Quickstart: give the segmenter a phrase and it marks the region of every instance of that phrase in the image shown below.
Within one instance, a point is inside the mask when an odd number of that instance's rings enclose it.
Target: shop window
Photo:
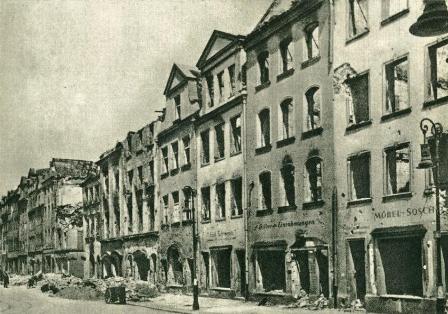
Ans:
[[[242,178],[241,177],[237,178],[236,178],[231,181],[232,195],[232,216],[238,216],[243,214],[242,193]]]
[[[201,163],[202,165],[206,165],[209,164],[210,160],[210,151],[209,134],[209,130],[207,130],[201,133],[201,145],[202,143],[201,150]]]
[[[293,68],[293,64],[292,43],[292,39],[293,38],[289,37],[285,39],[284,39],[280,42],[280,46],[281,66],[281,72],[283,72],[284,73]]]
[[[219,91],[219,102],[222,102],[225,98],[225,90],[224,75],[224,71],[221,72],[217,74],[217,75]]]
[[[321,103],[320,91],[319,87],[312,87],[305,93],[306,105],[306,130],[313,130],[319,128],[321,125],[321,106],[320,101]]]
[[[178,191],[174,191],[173,193],[172,191],[173,208],[172,219],[172,223],[175,223],[180,221],[180,214],[179,197],[179,193]]]
[[[168,200],[168,195],[164,195],[162,198],[163,214],[163,222],[164,224],[168,224],[169,223],[168,214],[168,210],[169,202],[168,204],[169,198]]]
[[[283,206],[295,206],[296,203],[295,198],[295,170],[294,166],[291,161],[286,161],[288,162],[284,163],[281,169],[282,188],[282,192]]]
[[[384,272],[385,294],[402,295],[423,296],[422,268],[422,240],[418,237],[401,237],[397,238],[378,239],[378,249],[381,260],[382,270]]]
[[[208,97],[208,105],[209,107],[213,107],[214,105],[214,80],[213,75],[210,74],[206,76],[207,87]]]
[[[347,102],[348,114],[348,125],[358,124],[369,120],[369,73],[364,73],[366,74],[359,75],[347,80],[347,84],[349,91]]]
[[[263,210],[268,210],[272,208],[271,189],[271,173],[266,171],[266,172],[261,173],[259,176],[259,182],[260,186],[259,197],[260,201],[259,208]]]
[[[448,96],[448,41],[444,41],[432,46],[428,48],[430,63],[430,76],[427,88],[430,100],[435,100],[443,98]]]
[[[188,134],[187,136],[186,136],[182,138],[183,148],[183,154],[185,166],[186,165],[190,164],[190,138]]]
[[[269,109],[264,109],[259,113],[258,118],[258,137],[259,141],[258,146],[261,147],[265,147],[269,145],[270,145],[270,114]]]
[[[223,159],[225,156],[225,139],[224,134],[225,124],[223,123],[216,126],[215,127],[215,144],[214,155],[215,161]]]
[[[230,120],[231,130],[231,142],[232,152],[230,153],[235,154],[241,152],[241,116],[237,115],[239,116],[234,117]]]
[[[225,219],[226,215],[226,203],[225,201],[226,197],[225,184],[224,182],[222,183],[216,184],[216,214],[218,219]]]
[[[370,152],[363,152],[363,153],[353,156],[348,159],[349,179],[349,199],[354,200],[370,198]]]
[[[179,152],[178,143],[177,141],[171,144],[172,156],[172,168],[173,170],[178,169],[179,165]]]
[[[175,107],[175,119],[181,119],[181,95],[177,95],[174,97]]]
[[[163,162],[162,165],[162,174],[164,174],[168,173],[169,169],[169,162],[168,151],[168,147],[162,147],[161,149]]]
[[[210,197],[210,187],[203,187],[202,189],[201,187],[201,191],[202,211],[202,221],[209,221],[210,219],[211,206]]]
[[[311,203],[321,201],[322,199],[322,165],[320,157],[312,157],[306,162],[305,167],[305,202]]]
[[[386,78],[386,113],[391,113],[399,111],[405,109],[409,107],[409,92],[408,61],[407,57],[406,57],[390,63],[385,66]]]
[[[367,2],[367,0],[348,0],[348,7],[349,5],[348,12],[349,12],[348,21],[349,37],[355,37],[359,35],[368,31]]]
[[[382,0],[382,16],[383,20],[389,17],[393,16],[402,12],[408,9],[408,0]]]
[[[319,56],[319,27],[318,23],[312,23],[305,28],[305,40],[306,48],[305,55],[307,59],[305,60],[311,60]]]
[[[398,146],[385,149],[386,167],[386,194],[389,195],[410,192],[410,155],[409,144],[403,144]]]
[[[256,253],[256,267],[260,270],[256,272],[257,280],[257,288],[265,292],[282,292],[286,291],[285,264],[285,255],[284,251],[280,250],[258,250]]]
[[[285,100],[280,104],[281,118],[281,139],[286,139],[291,137],[293,132],[293,105],[292,100],[293,99],[289,98]]]
[[[225,249],[210,249],[211,261],[212,261],[211,265],[212,283],[214,287],[225,288],[231,288],[231,251],[230,247]]]
[[[234,95],[235,95],[236,90],[236,86],[235,69],[235,64],[232,64],[232,65],[228,67],[228,71],[230,87],[230,97]]]
[[[259,54],[257,58],[258,62],[260,75],[259,79],[259,83],[262,84],[267,83],[269,80],[269,53],[268,51],[264,51]]]

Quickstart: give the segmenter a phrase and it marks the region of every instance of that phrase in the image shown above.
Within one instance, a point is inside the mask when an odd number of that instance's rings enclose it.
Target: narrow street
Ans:
[[[169,313],[151,309],[142,305],[115,305],[107,304],[103,301],[94,301],[68,300],[55,297],[50,297],[36,289],[29,289],[22,286],[18,287],[11,287],[7,289],[0,287],[0,313],[5,314],[25,314],[29,313],[38,314],[57,314],[62,313],[66,314],[75,313],[99,313],[118,314],[131,312],[136,314],[141,313]]]

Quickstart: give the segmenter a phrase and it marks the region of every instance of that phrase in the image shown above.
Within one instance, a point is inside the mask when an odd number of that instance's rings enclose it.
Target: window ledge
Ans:
[[[243,217],[243,215],[241,214],[237,215],[233,215],[232,214],[231,219],[238,219]]]
[[[221,222],[226,220],[226,218],[224,217],[222,218],[215,218],[215,222]]]
[[[448,96],[445,96],[437,99],[426,101],[423,104],[423,108],[428,108],[439,105],[444,104],[448,102]]]
[[[316,136],[321,135],[323,131],[323,129],[322,127],[318,127],[318,128],[306,131],[302,133],[302,139],[307,139]]]
[[[184,171],[190,170],[191,168],[191,163],[186,163],[188,164],[183,164],[185,165],[181,166],[181,170]]]
[[[405,193],[401,193],[389,195],[383,196],[383,202],[393,201],[399,199],[411,198],[412,196],[412,192],[403,192]]]
[[[228,292],[233,291],[233,289],[224,287],[214,287],[210,288],[211,290],[218,291]]]
[[[292,69],[289,69],[283,72],[278,75],[277,76],[277,82],[278,82],[293,75],[295,70],[293,69],[295,68],[290,68]]]
[[[359,199],[351,200],[347,202],[347,207],[357,205],[370,203],[372,202],[372,198],[370,196],[369,198],[365,198]]]
[[[179,227],[181,223],[180,222],[180,221],[172,223],[171,222],[171,226],[174,227]]]
[[[295,137],[293,136],[292,136],[288,137],[288,138],[277,141],[276,146],[278,148],[286,146],[291,144],[295,142]]]
[[[365,36],[369,33],[369,29],[365,29],[364,31],[355,35],[351,36],[346,40],[346,44],[348,44],[361,38]]]
[[[381,22],[381,26],[387,25],[388,24],[392,22],[409,13],[409,8],[407,8],[397,13],[386,18],[382,21]]]
[[[201,167],[205,167],[211,164],[209,163],[211,162],[206,162],[208,163],[201,163]]]
[[[179,168],[174,168],[176,169],[172,169],[170,172],[170,175],[173,176],[177,174],[178,172],[179,174]]]
[[[161,174],[161,179],[167,178],[169,175],[169,173],[167,172]]]
[[[241,149],[240,151],[232,152],[230,155],[230,157],[236,156],[241,154],[242,153]]]
[[[311,59],[304,61],[301,65],[301,69],[304,69],[311,66],[320,61],[321,57],[320,55],[315,57],[314,57]]]
[[[215,163],[221,161],[225,159],[225,157],[215,157],[214,159]]]
[[[270,151],[271,151],[272,147],[271,143],[266,145],[262,147],[259,147],[255,149],[255,154],[257,155],[266,153]]]
[[[210,219],[206,219],[208,220],[202,220],[201,223],[204,224],[209,224],[211,222]]]
[[[408,114],[412,111],[411,107],[410,107],[384,115],[381,117],[381,121],[386,121],[392,119],[396,117],[400,117],[400,116]]]
[[[362,121],[358,123],[349,125],[346,129],[347,132],[354,131],[370,125],[372,124],[372,120],[368,120],[366,121]]]
[[[305,210],[310,209],[314,209],[320,207],[322,207],[324,205],[324,201],[323,200],[319,200],[317,201],[304,203],[303,205],[303,209]]]
[[[261,209],[256,211],[256,216],[259,217],[267,216],[272,214],[273,212],[273,210],[271,209]]]
[[[269,79],[268,81],[264,82],[259,85],[255,87],[255,91],[258,92],[270,86],[271,83]]]
[[[284,206],[278,207],[278,213],[285,213],[287,212],[296,211],[297,207],[296,205],[286,205],[288,206]]]
[[[184,225],[189,225],[193,224],[193,220],[191,219],[187,219],[189,220],[183,220],[182,223]]]

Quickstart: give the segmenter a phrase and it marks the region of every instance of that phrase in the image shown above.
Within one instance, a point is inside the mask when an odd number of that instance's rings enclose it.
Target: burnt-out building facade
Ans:
[[[446,62],[448,54],[448,37],[416,38],[407,31],[416,20],[422,9],[420,1],[334,1],[335,14],[334,61],[334,120],[338,219],[338,294],[340,303],[347,304],[357,299],[364,303],[368,312],[435,313],[437,252],[434,240],[435,222],[436,218],[434,186],[432,170],[417,169],[421,157],[420,148],[424,138],[419,123],[424,118],[430,118],[446,127],[448,122],[447,96],[448,66]],[[447,136],[445,131],[440,142],[440,178],[442,190],[441,203],[442,213],[446,210],[447,146]],[[445,288],[447,283],[447,226],[446,215],[442,214],[442,277]],[[434,159],[434,141],[430,136],[431,152]]]
[[[248,35],[245,44],[247,56],[247,108],[245,153],[247,162],[245,166],[247,174],[246,185],[248,196],[247,202],[249,290],[253,296],[271,295],[281,297],[307,294],[311,297],[322,295],[328,297],[332,294],[331,287],[332,199],[334,180],[332,83],[330,72],[331,10],[328,1],[274,1],[254,30]]]
[[[159,152],[158,156],[159,186],[158,202],[160,207],[160,218],[161,224],[159,250],[161,265],[159,273],[159,281],[168,288],[174,289],[191,286],[191,276],[193,252],[192,247],[192,221],[193,198],[192,191],[196,186],[196,136],[194,130],[194,123],[199,110],[199,105],[197,81],[198,70],[192,67],[178,64],[173,64],[164,92],[166,103],[161,119],[160,131],[157,137]]]
[[[195,126],[197,149],[195,153],[197,178],[196,186],[197,194],[197,211],[199,224],[200,248],[198,253],[199,265],[199,283],[201,290],[212,295],[243,296],[245,287],[245,242],[243,204],[244,160],[243,156],[244,110],[246,99],[244,76],[245,54],[243,47],[244,36],[234,35],[215,30],[211,36],[200,57],[197,66],[201,73],[199,78],[201,107]]]
[[[155,139],[157,130],[157,123],[155,120],[136,132],[129,132],[126,138],[110,150],[101,155],[97,163],[99,167],[99,182],[101,214],[101,221],[99,233],[101,238],[101,271],[97,271],[97,277],[100,272],[103,277],[122,276],[155,283],[156,279],[159,223],[156,199],[157,191],[156,179],[157,173],[157,164]],[[86,187],[90,184],[86,181]]]

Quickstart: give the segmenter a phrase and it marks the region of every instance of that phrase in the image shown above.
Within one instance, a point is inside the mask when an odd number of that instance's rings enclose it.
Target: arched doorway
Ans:
[[[122,273],[122,255],[116,251],[114,251],[113,253],[112,251],[111,257],[113,268],[115,272],[115,276],[120,276],[120,278],[123,274]]]
[[[107,255],[104,255],[102,259],[103,261],[103,277],[106,278],[112,277],[115,275],[112,269],[113,265],[112,264],[112,260],[111,256],[106,254]]]
[[[133,253],[134,260],[137,267],[137,269],[138,275],[140,280],[147,281],[148,279],[148,273],[150,269],[150,261],[147,257],[146,254],[139,250]],[[136,277],[137,274],[133,275]]]
[[[181,285],[185,284],[184,283],[183,276],[183,267],[182,258],[178,248],[174,245],[173,245],[168,249],[167,253],[168,267],[168,284]]]

